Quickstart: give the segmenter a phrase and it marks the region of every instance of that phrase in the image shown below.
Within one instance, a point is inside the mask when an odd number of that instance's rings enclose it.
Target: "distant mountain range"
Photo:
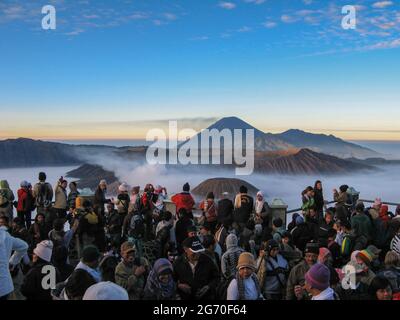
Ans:
[[[376,151],[343,140],[332,135],[316,134],[306,132],[296,129],[292,129],[279,134],[265,133],[236,117],[227,117],[221,119],[206,129],[216,129],[220,130],[227,129],[229,130],[238,129],[244,130],[249,129],[254,129],[255,145],[255,149],[258,151],[270,151],[283,150],[295,148],[306,148],[315,151],[342,158],[348,158],[352,157],[357,158],[364,158],[375,157],[379,155]]]
[[[374,151],[332,136],[308,133],[298,130],[289,130],[280,134],[265,133],[236,117],[227,117],[216,122],[207,129],[227,130],[240,129],[254,129],[255,137],[255,172],[263,173],[286,174],[350,173],[359,170],[373,170],[375,165],[383,164],[387,160],[371,161],[365,160],[365,158],[378,159],[378,153]],[[101,160],[106,157],[110,157],[144,164],[147,147],[118,147],[95,145],[74,145],[21,138],[0,141],[0,168],[32,167],[40,166],[93,165],[105,165]],[[85,166],[82,170],[78,170],[75,178],[82,178],[88,186],[98,182],[99,174],[104,175],[104,172],[93,172],[85,175]],[[86,168],[86,173],[94,170],[90,166]],[[107,175],[113,175],[113,172],[107,172]]]

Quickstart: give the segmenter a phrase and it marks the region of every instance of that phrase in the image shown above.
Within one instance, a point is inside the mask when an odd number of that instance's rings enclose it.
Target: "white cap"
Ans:
[[[45,241],[40,242],[33,251],[34,254],[45,261],[50,262],[51,260],[53,248],[53,244],[52,241],[48,240],[43,240]]]
[[[89,287],[86,291],[83,297],[83,300],[130,300],[127,291],[123,288],[109,281],[106,282],[100,282]]]

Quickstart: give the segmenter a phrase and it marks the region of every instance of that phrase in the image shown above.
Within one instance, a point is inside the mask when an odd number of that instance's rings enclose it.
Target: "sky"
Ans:
[[[166,0],[44,0],[38,1],[0,0],[0,108],[1,114],[0,139],[23,137],[46,139],[143,139],[150,128],[166,128],[167,120],[178,120],[180,126],[201,130],[223,116],[237,116],[266,132],[281,132],[291,128],[334,135],[349,140],[400,140],[398,121],[400,117],[400,1],[338,0],[182,0],[178,1]],[[42,7],[48,4],[56,7],[56,30],[42,30]],[[342,29],[342,7],[350,3],[356,7],[356,29]]]

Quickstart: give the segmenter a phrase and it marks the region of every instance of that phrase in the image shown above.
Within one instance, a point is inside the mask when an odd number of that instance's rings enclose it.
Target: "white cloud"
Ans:
[[[299,20],[295,17],[290,15],[285,14],[281,16],[281,21],[285,23],[293,23]]]
[[[377,8],[382,9],[393,5],[393,2],[391,1],[377,1],[379,2],[375,2],[372,6],[375,8]]]
[[[303,0],[303,3],[307,5],[311,5],[313,2],[313,0]]]
[[[379,42],[375,44],[368,46],[363,47],[362,49],[364,50],[368,50],[385,49],[389,49],[400,48],[400,38],[392,40]]]
[[[252,28],[245,26],[244,26],[240,28],[236,31],[242,33],[246,32],[250,32],[252,29]]]
[[[163,15],[167,20],[172,21],[177,20],[177,16],[175,14],[169,13],[164,13]]]
[[[277,23],[272,21],[267,21],[261,24],[263,25],[263,26],[270,29],[276,27],[277,25]]]
[[[236,4],[231,2],[221,2],[220,1],[219,6],[224,9],[231,10],[236,8]]]
[[[267,1],[265,0],[243,0],[247,3],[252,3],[258,5],[262,4]]]

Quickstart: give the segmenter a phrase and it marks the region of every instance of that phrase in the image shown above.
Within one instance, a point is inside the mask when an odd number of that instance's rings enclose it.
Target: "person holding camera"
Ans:
[[[288,261],[279,253],[279,243],[271,238],[263,247],[260,251],[259,257],[257,261],[257,274],[263,295],[268,300],[282,300],[286,286],[287,278],[289,271]]]
[[[141,300],[143,296],[145,286],[147,277],[151,268],[149,262],[143,257],[138,257],[136,254],[136,246],[132,243],[126,240],[121,246],[121,252],[122,260],[117,266],[115,270],[115,282],[122,287],[127,290],[130,300]]]

